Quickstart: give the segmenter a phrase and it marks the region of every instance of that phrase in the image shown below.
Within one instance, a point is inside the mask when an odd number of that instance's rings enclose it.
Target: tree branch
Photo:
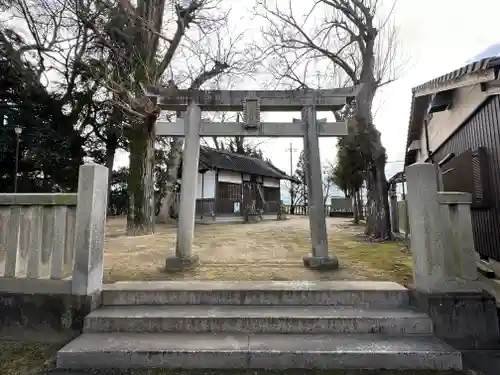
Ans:
[[[199,89],[203,84],[211,79],[216,77],[221,74],[226,70],[230,68],[228,64],[224,62],[215,61],[213,68],[209,70],[204,71],[194,79],[189,88],[193,90]]]
[[[195,0],[191,2],[187,8],[182,8],[178,7],[178,13],[177,28],[171,43],[169,47],[162,60],[158,66],[157,72],[157,78],[162,75],[170,64],[177,50],[189,24],[193,21],[195,12],[201,7],[201,3]]]

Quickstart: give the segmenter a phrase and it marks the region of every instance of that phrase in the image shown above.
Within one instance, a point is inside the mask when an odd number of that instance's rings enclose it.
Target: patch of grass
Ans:
[[[53,367],[55,356],[61,345],[53,344],[27,343],[12,341],[0,341],[0,374],[5,375],[34,375],[43,374],[43,372]]]
[[[411,282],[413,277],[412,272],[412,257],[404,244],[399,241],[391,241],[376,243],[363,240],[351,240],[344,241],[339,256],[347,261],[360,267],[370,274],[372,279],[377,280],[389,280],[403,284],[407,284]]]

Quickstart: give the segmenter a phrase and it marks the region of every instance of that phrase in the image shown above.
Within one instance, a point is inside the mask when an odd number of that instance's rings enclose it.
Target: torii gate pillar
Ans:
[[[334,256],[329,255],[328,246],[328,237],[327,233],[323,194],[323,184],[317,127],[316,108],[312,105],[307,105],[301,110],[302,117],[302,121],[306,126],[304,140],[305,173],[308,196],[309,221],[312,249],[312,253],[303,258],[304,266],[315,269],[337,269],[339,266],[338,259]]]
[[[187,109],[185,132],[185,138],[183,154],[181,191],[180,197],[179,208],[178,228],[175,252],[174,256],[167,257],[165,264],[165,270],[180,270],[192,268],[198,263],[199,259],[198,255],[192,251],[195,225],[196,198],[200,145],[200,137],[201,111],[195,102],[191,102]]]

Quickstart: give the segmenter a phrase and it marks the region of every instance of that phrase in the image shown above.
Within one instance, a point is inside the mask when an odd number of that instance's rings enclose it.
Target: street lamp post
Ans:
[[[15,162],[15,166],[14,187],[14,193],[17,193],[18,185],[18,181],[19,163],[20,143],[20,135],[22,134],[23,128],[20,126],[15,126],[14,131],[16,135],[16,147]]]

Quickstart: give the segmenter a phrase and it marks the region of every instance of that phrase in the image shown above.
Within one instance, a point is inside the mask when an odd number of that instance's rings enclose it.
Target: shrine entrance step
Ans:
[[[227,282],[194,281],[190,282],[123,282],[110,285],[102,293],[103,306],[89,314],[85,320],[84,333],[59,351],[56,362],[60,369],[84,370],[109,368],[120,369],[147,369],[151,368],[180,369],[372,369],[445,370],[462,368],[462,359],[460,353],[433,336],[432,324],[428,316],[409,307],[408,291],[398,284],[387,282]]]

